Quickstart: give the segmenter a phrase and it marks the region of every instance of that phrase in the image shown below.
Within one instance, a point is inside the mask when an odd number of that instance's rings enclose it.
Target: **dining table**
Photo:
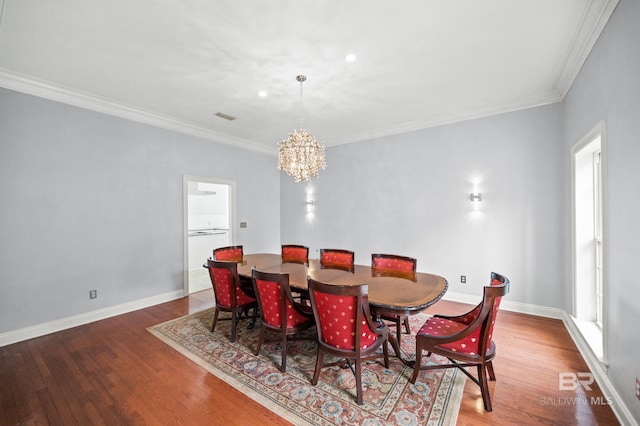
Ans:
[[[378,321],[382,315],[403,315],[408,316],[418,314],[442,298],[448,287],[448,281],[441,276],[424,272],[398,271],[355,264],[353,270],[322,266],[318,259],[309,259],[307,264],[283,262],[280,254],[258,253],[256,254],[246,254],[238,261],[238,273],[242,281],[250,283],[253,268],[263,272],[288,274],[290,287],[297,292],[308,293],[308,278],[335,285],[353,285],[366,284],[368,288],[368,297],[371,313]],[[398,358],[408,365],[413,363],[402,358],[398,341],[393,334],[389,332],[389,340]]]

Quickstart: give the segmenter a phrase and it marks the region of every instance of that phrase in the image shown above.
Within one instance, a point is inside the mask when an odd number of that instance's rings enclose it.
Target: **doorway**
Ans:
[[[215,248],[232,245],[234,240],[235,182],[226,180],[203,177],[184,176],[183,180],[184,242],[184,295],[212,288],[207,270],[203,267]]]

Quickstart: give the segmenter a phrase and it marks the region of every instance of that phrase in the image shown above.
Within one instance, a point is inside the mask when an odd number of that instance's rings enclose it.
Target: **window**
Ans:
[[[601,123],[572,149],[573,229],[573,292],[574,296],[573,317],[578,328],[596,356],[602,362],[606,362],[604,343],[606,335],[606,286],[604,269],[605,263],[603,223],[603,197],[604,193],[603,176],[603,159],[602,150],[603,144],[604,124]]]

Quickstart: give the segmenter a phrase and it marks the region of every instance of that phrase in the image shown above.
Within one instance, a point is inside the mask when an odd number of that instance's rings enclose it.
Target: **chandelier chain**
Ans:
[[[304,112],[303,105],[303,83],[306,79],[306,77],[301,75],[299,75],[296,80],[300,82],[300,92],[299,111],[300,127],[298,128],[302,129],[303,127]]]

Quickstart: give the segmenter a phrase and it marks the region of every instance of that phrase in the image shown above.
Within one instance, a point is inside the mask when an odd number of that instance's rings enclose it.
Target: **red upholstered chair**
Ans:
[[[354,271],[354,253],[353,251],[338,249],[320,249],[320,263],[322,268],[326,268],[341,269],[352,272]]]
[[[390,254],[381,254],[377,253],[372,255],[371,265],[374,270],[374,274],[377,270],[388,271],[410,272],[415,273],[416,271],[417,260],[414,258]],[[382,314],[381,318],[389,321],[393,321],[396,327],[396,334],[398,342],[398,345],[401,345],[401,324],[403,321],[407,334],[411,333],[408,317],[401,315],[395,315],[391,316]]]
[[[282,357],[280,371],[285,373],[286,369],[287,339],[296,341],[296,334],[315,325],[312,307],[294,302],[289,284],[289,274],[268,273],[253,270],[252,274],[254,290],[259,304],[262,322],[259,339],[255,355],[259,354],[266,331],[279,334],[281,338],[282,352]]]
[[[220,261],[231,261],[239,263],[243,261],[243,245],[237,245],[235,246],[222,247],[213,250],[213,259]],[[253,291],[252,281],[251,278],[241,276],[239,281],[241,289],[248,295],[255,298]],[[248,328],[253,328],[253,323],[251,323]]]
[[[253,308],[253,321],[255,322],[258,304],[256,299],[249,296],[243,292],[239,285],[240,282],[237,270],[237,263],[226,261],[219,261],[208,259],[208,268],[214,292],[216,305],[211,331],[214,332],[218,320],[232,320],[231,336],[230,341],[235,343],[236,335],[236,326],[243,313],[248,316],[248,310]],[[220,311],[231,312],[231,318],[219,318]]]
[[[385,324],[374,322],[369,311],[368,294],[368,288],[367,284],[355,285],[342,285],[326,284],[309,278],[309,291],[318,333],[318,351],[316,367],[312,383],[316,385],[322,368],[338,363],[323,364],[325,352],[345,359],[356,377],[357,403],[362,406],[363,401],[362,378],[362,362],[367,359],[376,358],[375,354],[379,347],[383,347],[384,363],[385,367],[389,368],[388,351],[388,329]],[[350,361],[355,359],[355,369]]]
[[[480,387],[485,409],[492,411],[487,379],[487,373],[490,380],[494,381],[495,377],[492,362],[495,357],[496,346],[492,338],[493,329],[502,296],[508,294],[510,284],[507,277],[491,272],[491,286],[484,286],[484,293],[482,302],[468,313],[457,316],[448,316],[436,315],[428,319],[418,332],[416,338],[416,360],[413,374],[410,380],[414,384],[420,370],[457,367]],[[422,351],[428,351],[427,357],[434,353],[448,358],[451,363],[442,365],[436,364],[421,366]],[[474,377],[463,367],[476,366],[478,377]]]
[[[213,250],[213,259],[220,261],[242,261],[243,257],[243,248],[242,244],[237,246],[231,246],[218,248]]]
[[[298,263],[308,265],[308,255],[309,249],[307,246],[299,245],[282,245],[281,248],[282,263]]]

